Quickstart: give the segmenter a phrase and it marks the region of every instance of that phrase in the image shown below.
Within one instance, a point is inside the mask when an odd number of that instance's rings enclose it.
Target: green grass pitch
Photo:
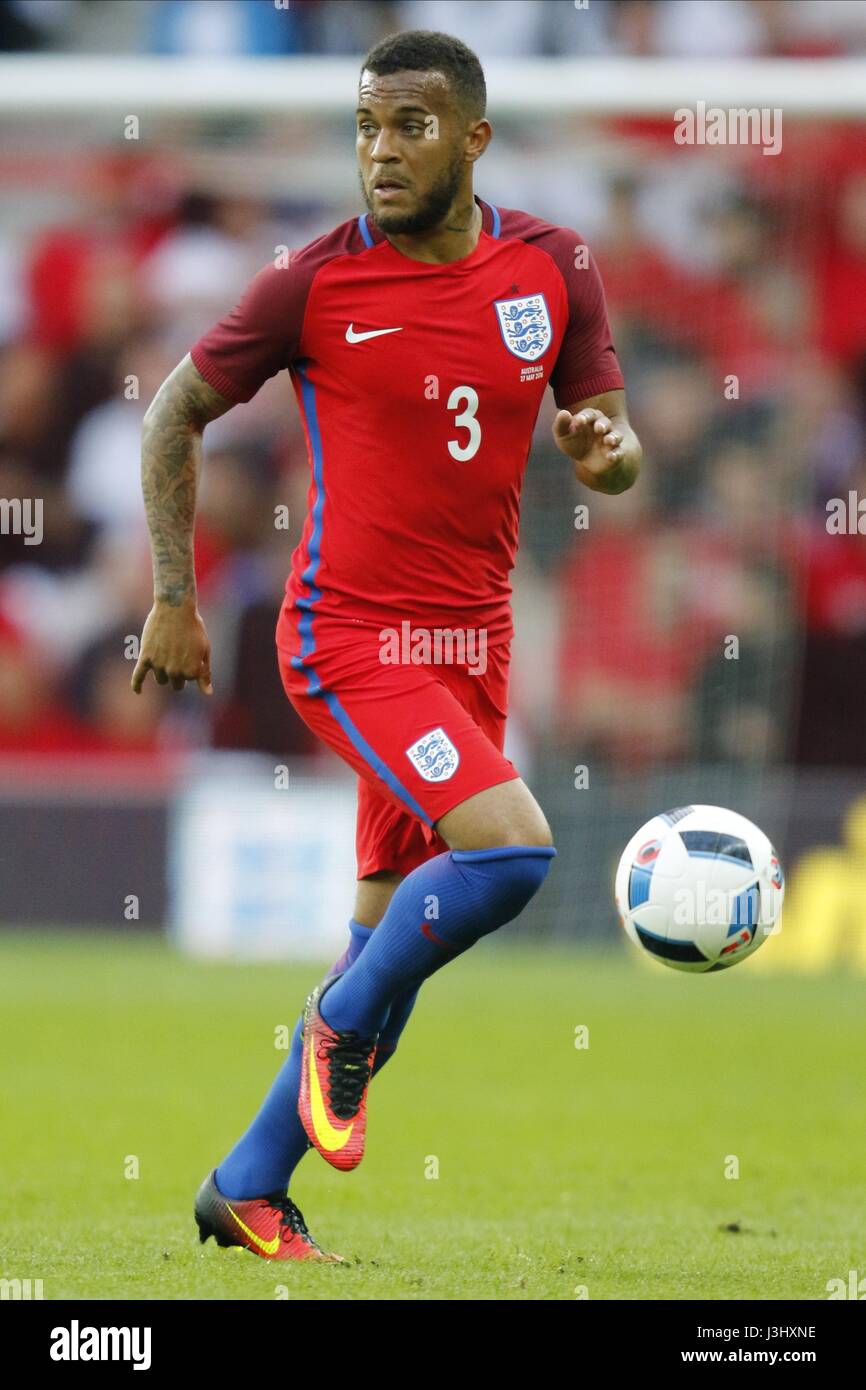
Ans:
[[[314,967],[236,966],[189,961],[160,941],[131,937],[19,933],[0,936],[0,995],[5,1035],[0,1220],[3,1278],[42,1279],[45,1299],[578,1299],[770,1299],[826,1299],[827,1280],[866,1272],[866,1211],[862,1200],[863,1078],[866,1073],[866,1022],[860,981],[839,975],[816,979],[750,975],[749,966],[701,979],[643,965],[627,950],[602,956],[487,941],[427,982],[396,1056],[372,1085],[367,1155],[357,1172],[339,1175],[310,1151],[290,1189],[318,1240],[352,1260],[351,1268],[280,1264],[198,1243],[191,1207],[197,1186],[246,1126],[285,1054],[274,1047],[274,1028],[293,1025],[305,993],[320,975]],[[579,1025],[589,1028],[589,1048],[574,1047]],[[730,1155],[739,1161],[739,1179],[725,1178]],[[138,1159],[139,1177],[124,1176],[129,1155]]]

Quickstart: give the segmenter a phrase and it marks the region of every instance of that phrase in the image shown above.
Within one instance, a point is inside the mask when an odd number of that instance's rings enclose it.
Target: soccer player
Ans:
[[[519,914],[543,883],[555,851],[545,815],[503,750],[511,627],[509,574],[515,560],[521,482],[543,393],[550,384],[558,407],[552,436],[582,484],[616,494],[634,483],[642,452],[628,419],[599,276],[584,241],[573,231],[485,202],[473,194],[473,167],[491,139],[483,72],[475,55],[454,37],[418,31],[387,38],[368,54],[361,69],[356,133],[360,183],[367,211],[257,274],[237,306],[198,341],[160,389],[146,413],[143,434],[143,489],[152,541],[155,591],[131,685],[139,692],[147,673],[179,690],[189,680],[211,694],[210,645],[196,603],[192,531],[203,428],[284,368],[290,373],[305,427],[311,473],[308,513],[275,632],[279,665],[287,697],[310,728],[358,772],[357,890],[348,948],[307,1000],[286,1061],[249,1129],[202,1185],[194,1207],[200,1235],[274,1259],[340,1259],[321,1250],[287,1192],[293,1170],[311,1145],[336,1169],[353,1169],[363,1157],[369,1079],[393,1053],[423,980]],[[475,661],[434,659],[461,635]],[[392,643],[408,622],[409,644]]]

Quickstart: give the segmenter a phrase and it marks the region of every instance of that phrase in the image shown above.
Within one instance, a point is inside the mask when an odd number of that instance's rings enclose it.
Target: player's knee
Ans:
[[[537,802],[530,795],[518,806],[513,808],[501,826],[497,838],[499,844],[502,848],[525,846],[531,848],[552,848],[554,843],[552,833],[543,812]]]
[[[517,823],[506,832],[504,847],[513,847],[526,846],[532,848],[552,848],[554,844],[552,833],[546,819],[540,809],[536,806],[537,815],[522,823]]]
[[[540,807],[522,780],[513,780],[477,794],[446,815],[436,827],[452,849],[469,850],[523,846],[535,848],[551,848],[553,844],[552,832]]]

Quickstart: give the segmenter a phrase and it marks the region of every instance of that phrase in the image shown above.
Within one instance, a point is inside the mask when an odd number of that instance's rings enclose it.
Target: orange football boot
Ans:
[[[316,987],[306,1001],[303,1024],[303,1050],[298,1110],[301,1121],[309,1139],[322,1156],[335,1168],[345,1171],[355,1168],[363,1158],[366,1124],[366,1096],[376,1052],[378,1037],[362,1038],[353,1030],[337,1032],[326,1023],[318,1008],[324,992],[340,976],[332,976]]]
[[[300,1211],[287,1195],[279,1193],[252,1199],[228,1199],[216,1187],[215,1170],[203,1182],[196,1197],[195,1214],[201,1244],[212,1235],[220,1247],[242,1246],[262,1258],[276,1260],[320,1260],[328,1262],[347,1263],[341,1256],[324,1252],[310,1234]]]

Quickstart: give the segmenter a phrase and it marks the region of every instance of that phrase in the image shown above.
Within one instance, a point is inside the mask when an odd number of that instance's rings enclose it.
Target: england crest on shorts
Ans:
[[[533,362],[544,354],[552,341],[553,331],[544,295],[538,293],[533,295],[497,301],[494,304],[503,338],[508,350],[519,359]]]
[[[428,782],[441,782],[449,780],[457,769],[460,759],[457,750],[442,728],[438,727],[430,731],[412,745],[406,751],[406,755],[421,777]]]

